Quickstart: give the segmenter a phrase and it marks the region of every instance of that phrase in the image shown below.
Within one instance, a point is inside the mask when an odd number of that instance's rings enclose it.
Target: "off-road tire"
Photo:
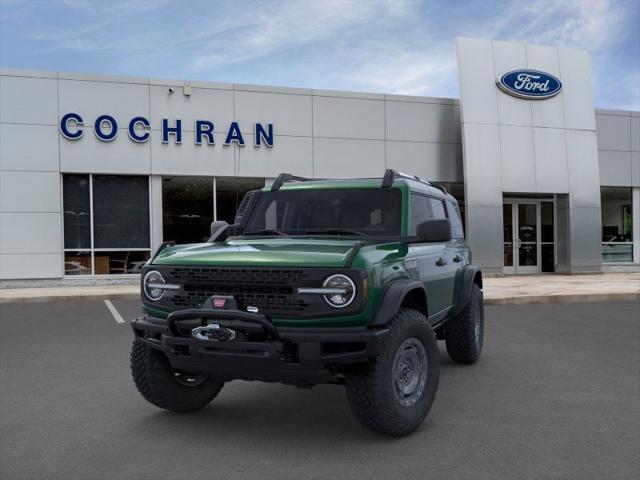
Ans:
[[[471,296],[469,301],[463,310],[446,326],[445,339],[447,352],[452,360],[459,363],[469,364],[474,363],[478,360],[482,351],[484,334],[484,319],[483,296],[482,289],[475,283],[472,288]],[[479,328],[478,335],[478,339],[476,336],[476,327]]]
[[[187,386],[182,384],[176,379],[174,371],[171,367],[167,358],[163,353],[152,348],[139,340],[134,340],[131,353],[131,369],[134,382],[141,395],[148,401],[157,407],[178,413],[186,413],[200,410],[211,402],[218,394],[224,385],[223,381],[211,378],[207,378],[196,386]]]
[[[438,386],[439,374],[439,354],[435,335],[425,316],[417,310],[409,309],[401,309],[389,323],[389,333],[380,340],[380,353],[366,364],[347,374],[346,383],[346,390],[351,409],[357,420],[366,427],[376,432],[398,437],[410,434],[420,426],[432,406]],[[409,339],[417,339],[422,345],[426,354],[426,384],[413,405],[407,406],[401,404],[394,392],[394,362],[400,346]]]

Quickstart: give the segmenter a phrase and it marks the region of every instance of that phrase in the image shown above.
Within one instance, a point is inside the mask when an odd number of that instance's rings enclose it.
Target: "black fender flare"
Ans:
[[[482,277],[482,273],[479,267],[468,265],[465,269],[462,278],[459,294],[454,312],[454,315],[458,315],[465,307],[468,303],[471,297],[472,286],[477,283],[481,289],[483,288]]]
[[[393,281],[387,285],[383,292],[379,305],[379,307],[374,316],[369,324],[371,326],[381,326],[387,324],[400,309],[403,302],[409,292],[419,290],[424,296],[425,308],[427,304],[426,290],[424,284],[416,280],[406,279],[399,279]]]

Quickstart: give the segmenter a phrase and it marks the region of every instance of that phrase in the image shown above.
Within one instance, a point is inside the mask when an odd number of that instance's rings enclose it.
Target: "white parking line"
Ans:
[[[125,321],[110,300],[104,300],[104,302],[106,306],[114,318],[117,323],[125,323]]]

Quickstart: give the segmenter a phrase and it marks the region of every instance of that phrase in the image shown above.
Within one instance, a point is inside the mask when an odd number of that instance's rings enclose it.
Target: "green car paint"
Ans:
[[[268,239],[234,240],[221,245],[206,244],[172,247],[165,250],[153,261],[153,265],[196,266],[236,266],[311,267],[336,268],[336,274],[345,266],[348,257],[358,240],[353,239],[282,238],[277,237]],[[334,327],[344,326],[349,327],[366,325],[375,312],[385,285],[391,280],[405,276],[402,260],[406,254],[406,248],[397,243],[366,245],[361,248],[354,260],[353,267],[364,269],[367,275],[367,300],[365,310],[359,315],[300,320],[272,318],[273,323],[277,326]],[[145,305],[144,312],[163,319],[171,312]]]
[[[335,315],[318,318],[271,318],[274,325],[282,327],[363,327],[369,324],[379,309],[386,287],[399,278],[419,280],[426,286],[430,322],[435,325],[451,317],[458,297],[464,267],[469,264],[469,252],[464,240],[454,240],[444,243],[413,243],[406,240],[410,230],[410,195],[415,189],[413,183],[398,178],[391,187],[401,192],[401,237],[397,240],[381,241],[373,237],[316,235],[290,236],[233,237],[221,242],[169,246],[148,262],[147,267],[160,266],[269,267],[329,268],[338,273],[352,261],[351,267],[361,269],[366,274],[366,288],[358,294],[366,295],[365,307],[360,313],[352,315],[341,315],[337,309]],[[356,179],[295,182],[285,183],[279,191],[358,188],[367,189],[380,189],[380,179]],[[142,306],[146,314],[165,319],[171,311],[151,305],[147,302]],[[447,258],[445,267],[437,267],[437,261]],[[455,255],[462,259],[453,261]]]
[[[184,266],[197,265],[220,266],[272,266],[291,267],[295,266],[316,267],[343,267],[354,244],[354,240],[301,238],[291,237],[276,237],[271,238],[236,240],[231,240],[221,244],[198,244],[175,249],[169,252],[163,251],[153,262],[157,265],[180,265]]]

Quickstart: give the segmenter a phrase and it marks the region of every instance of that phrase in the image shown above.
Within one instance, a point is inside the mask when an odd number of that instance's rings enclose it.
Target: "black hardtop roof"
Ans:
[[[396,180],[404,181],[409,184],[412,191],[429,194],[434,196],[446,198],[457,203],[454,197],[448,192],[444,186],[430,182],[419,177],[394,170],[395,169],[387,169],[383,177],[367,178],[332,179],[299,177],[286,173],[282,173],[277,176],[270,188],[271,191],[276,191],[280,189],[283,184],[290,182],[316,182],[330,180],[333,182],[338,182],[342,181],[347,182],[355,180],[380,180],[380,188],[390,188]]]

